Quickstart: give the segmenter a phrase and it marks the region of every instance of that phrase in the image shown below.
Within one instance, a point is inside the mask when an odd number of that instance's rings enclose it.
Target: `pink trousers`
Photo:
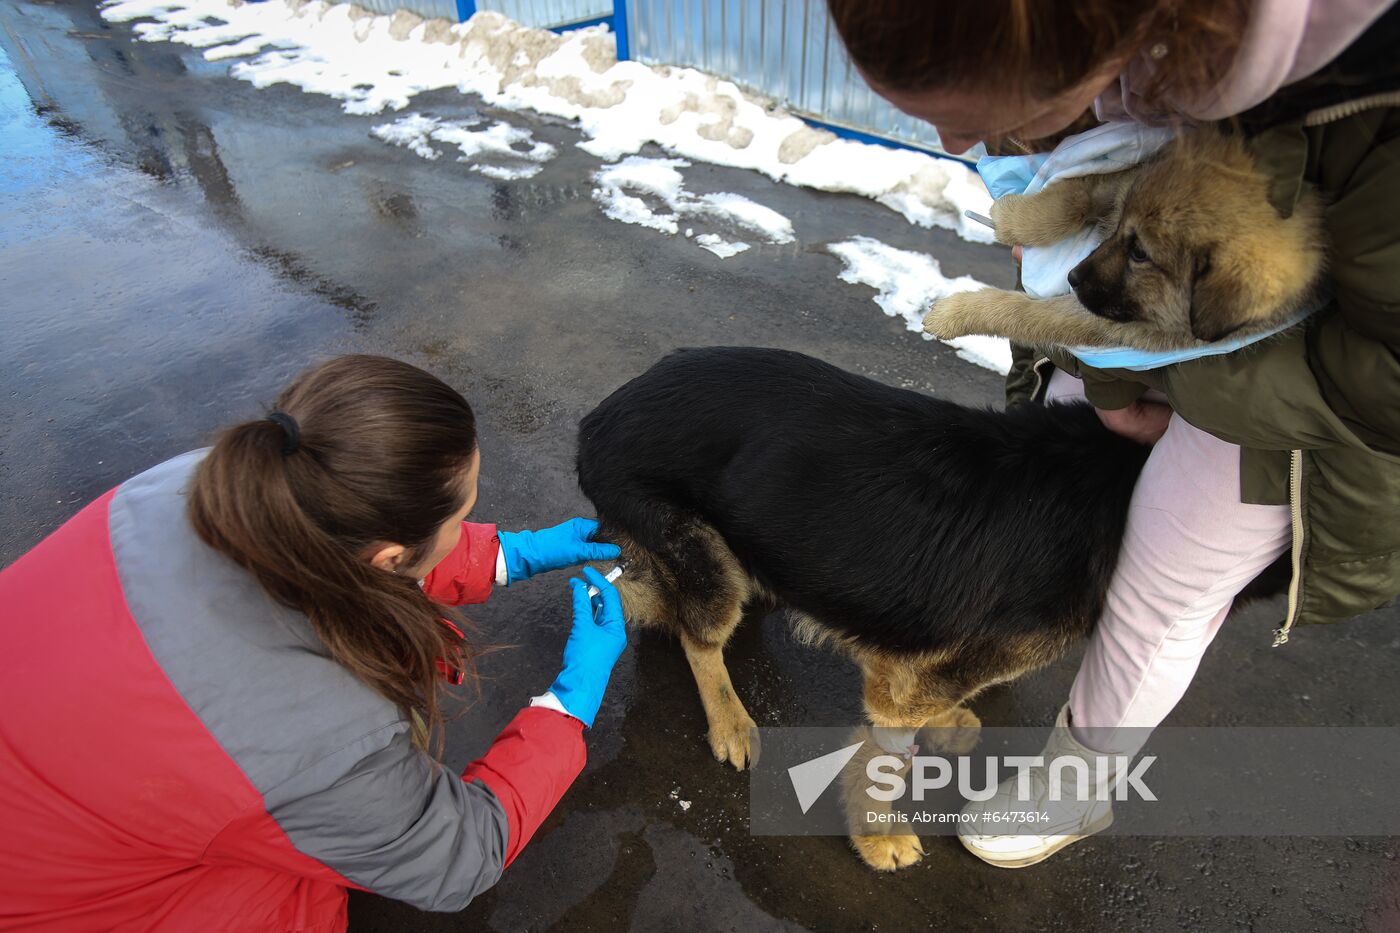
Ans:
[[[1075,738],[1092,750],[1133,755],[1181,698],[1239,591],[1291,545],[1291,527],[1288,507],[1244,504],[1240,500],[1240,448],[1201,431],[1174,414],[1163,437],[1156,443],[1134,490],[1118,565],[1111,582],[1105,607],[1071,690],[1069,705]],[[1047,400],[1068,400],[1085,397],[1081,381],[1056,370],[1048,386]]]

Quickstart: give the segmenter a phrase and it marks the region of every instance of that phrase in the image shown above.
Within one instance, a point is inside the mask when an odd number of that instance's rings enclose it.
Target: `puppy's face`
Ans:
[[[1316,202],[1302,202],[1291,218],[1283,218],[1269,203],[1267,182],[1239,140],[1198,132],[1169,144],[1138,171],[1113,213],[1102,221],[1111,232],[1107,239],[1070,273],[1070,283],[1083,307],[1109,320],[1145,322],[1174,337],[1213,342],[1244,326],[1274,318],[1304,296],[1320,274],[1324,258]]]
[[[1126,193],[1113,233],[1069,274],[1069,282],[1081,304],[1091,312],[1111,320],[1147,322],[1163,331],[1208,341],[1216,341],[1245,322],[1231,312],[1227,296],[1225,314],[1204,313],[1204,302],[1217,303],[1221,295],[1206,282],[1212,272],[1213,230],[1202,228],[1206,221],[1199,209],[1182,210],[1178,199],[1188,195],[1189,186],[1170,185],[1165,191],[1138,180]]]

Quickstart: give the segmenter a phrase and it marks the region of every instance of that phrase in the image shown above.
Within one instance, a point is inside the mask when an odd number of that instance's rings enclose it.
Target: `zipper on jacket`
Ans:
[[[1274,631],[1273,646],[1277,647],[1288,643],[1289,634],[1298,613],[1302,579],[1302,558],[1305,541],[1305,532],[1303,512],[1303,451],[1294,449],[1290,454],[1289,485],[1289,501],[1292,532],[1291,559],[1292,571],[1288,594],[1287,614],[1281,626]],[[1315,110],[1304,115],[1304,126],[1314,127],[1349,117],[1369,109],[1400,106],[1400,91],[1389,91],[1366,96]]]
[[[1041,367],[1045,364],[1051,362],[1048,357],[1038,357],[1032,365],[1032,373],[1035,377],[1035,383],[1030,398],[1033,402],[1041,403],[1042,398],[1042,392],[1046,387],[1046,381],[1041,371]]]
[[[1304,528],[1302,496],[1303,492],[1302,481],[1303,454],[1301,450],[1290,451],[1289,486],[1289,502],[1292,533],[1291,556],[1292,573],[1288,593],[1288,607],[1284,622],[1274,633],[1272,645],[1276,647],[1286,644],[1298,611],[1302,574],[1302,556],[1304,541]]]
[[[1311,111],[1304,118],[1304,126],[1314,127],[1348,117],[1369,109],[1400,106],[1400,90],[1374,94]]]

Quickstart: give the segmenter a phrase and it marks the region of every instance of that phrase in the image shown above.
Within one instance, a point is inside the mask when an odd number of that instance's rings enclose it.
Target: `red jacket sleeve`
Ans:
[[[423,590],[428,597],[439,604],[452,606],[483,603],[489,598],[495,579],[495,568],[499,546],[496,525],[463,522],[459,543],[422,581]]]
[[[480,781],[492,791],[505,810],[509,832],[504,864],[508,866],[520,852],[581,771],[586,761],[586,747],[582,736],[583,722],[551,709],[530,707],[521,711],[498,737],[485,755],[464,769],[462,780],[469,782]]]

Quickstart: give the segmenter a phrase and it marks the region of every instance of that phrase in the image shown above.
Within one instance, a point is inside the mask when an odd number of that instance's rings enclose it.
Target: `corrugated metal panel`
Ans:
[[[445,18],[456,22],[458,15],[455,0],[351,0],[357,5],[380,14],[391,14],[400,9],[405,9],[428,18]]]
[[[832,26],[824,0],[630,0],[628,7],[632,57],[647,63],[687,65],[723,76],[777,99],[794,112],[833,124],[927,148],[939,150],[937,134],[932,126],[904,115],[875,95],[854,69]]]
[[[613,9],[611,0],[478,0],[477,5],[478,10],[490,10],[499,12],[523,25],[540,28],[552,28],[612,15]]]
[[[477,0],[476,9],[496,11],[524,25],[539,28],[552,28],[612,15],[613,11],[611,0]],[[351,0],[356,4],[378,13],[391,14],[399,9],[406,9],[427,17],[445,18],[455,21],[459,18],[456,0]]]

